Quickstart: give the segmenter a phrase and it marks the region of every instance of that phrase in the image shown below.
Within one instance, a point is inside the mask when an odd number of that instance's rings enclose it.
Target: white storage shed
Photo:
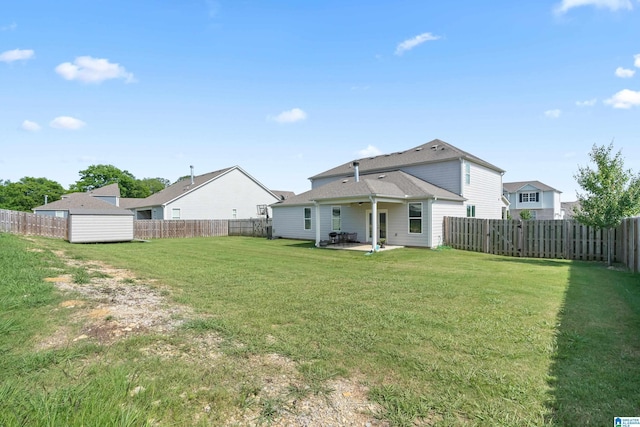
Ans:
[[[68,210],[68,241],[71,243],[86,243],[121,242],[132,241],[134,238],[134,214],[130,211],[116,208],[112,209],[85,209],[77,208]]]

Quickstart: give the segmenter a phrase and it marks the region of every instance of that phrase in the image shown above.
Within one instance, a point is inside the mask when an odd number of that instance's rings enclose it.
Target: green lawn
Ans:
[[[0,379],[0,425],[86,425],[93,416],[122,425],[217,425],[228,421],[229,414],[260,403],[258,380],[242,369],[249,356],[277,353],[294,360],[308,389],[322,393],[325,380],[338,377],[357,378],[369,385],[371,399],[383,405],[380,417],[394,425],[579,426],[611,425],[613,416],[640,416],[640,277],[596,263],[510,258],[452,250],[397,249],[366,256],[360,252],[317,249],[305,242],[243,238],[158,239],[147,243],[73,245],[53,239],[24,239],[0,233]],[[86,341],[63,349],[35,351],[34,340],[68,322],[67,315],[56,308],[61,296],[43,280],[58,263],[49,251],[62,249],[75,259],[98,260],[133,271],[140,278],[168,290],[168,298],[194,309],[194,317],[174,335],[134,337],[105,348]],[[186,358],[167,359],[141,356],[140,350],[160,342],[184,349],[200,335],[213,333],[222,338],[223,363],[209,365],[205,373]],[[214,410],[195,420],[191,411],[204,401],[215,402]],[[131,399],[132,375],[151,392]],[[61,423],[47,423],[45,416],[55,416]],[[265,423],[275,420],[263,409]]]

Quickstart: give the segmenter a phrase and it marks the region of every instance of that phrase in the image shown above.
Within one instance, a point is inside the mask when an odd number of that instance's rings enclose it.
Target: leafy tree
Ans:
[[[522,220],[529,220],[532,218],[532,214],[530,210],[528,209],[524,209],[520,211],[519,215]]]
[[[574,218],[583,224],[601,229],[610,229],[619,226],[624,218],[636,215],[640,212],[640,176],[636,175],[630,170],[625,170],[621,150],[612,156],[613,142],[607,146],[598,146],[594,144],[589,155],[591,160],[595,164],[595,168],[587,167],[580,167],[574,177],[584,193],[577,193],[578,207],[574,212]],[[612,264],[612,233],[609,233],[608,246],[608,265]]]
[[[4,209],[30,212],[33,208],[45,204],[45,194],[48,202],[58,201],[65,192],[62,185],[54,181],[44,178],[23,177],[17,182],[13,183],[9,181],[0,181],[0,208]]]
[[[150,190],[150,194],[154,194],[162,190],[170,185],[170,180],[163,178],[145,178],[140,180],[141,184]]]
[[[82,192],[90,191],[114,183],[118,183],[122,197],[142,198],[147,197],[151,194],[151,190],[140,181],[136,179],[134,175],[125,170],[123,171],[112,165],[93,165],[79,172],[81,178],[69,187],[71,191]]]

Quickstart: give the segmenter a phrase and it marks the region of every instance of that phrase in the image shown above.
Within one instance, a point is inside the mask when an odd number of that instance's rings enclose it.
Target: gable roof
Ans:
[[[135,208],[157,206],[165,205],[189,193],[234,170],[238,170],[274,197],[274,199],[280,198],[237,165],[216,171],[193,177],[193,185],[190,177],[185,178],[154,194],[146,198],[138,199],[126,198],[121,205],[131,208]]]
[[[505,171],[479,158],[452,145],[438,139],[435,139],[431,141],[405,151],[358,159],[360,173],[367,173],[398,170],[401,167],[447,161],[459,159],[469,160],[501,173]],[[341,176],[350,176],[354,175],[354,168],[351,161],[311,177],[311,180],[328,177]]]
[[[96,196],[111,196],[120,197],[121,193],[118,183],[114,183],[98,188],[94,189],[88,192],[90,194]]]
[[[123,209],[101,199],[94,197],[87,193],[71,193],[66,195],[61,199],[50,203],[33,208],[32,211],[69,211],[75,209],[85,209],[107,211],[114,211],[123,210]]]
[[[346,199],[353,199],[366,201],[370,196],[381,197],[403,200],[420,199],[431,199],[436,198],[463,202],[465,198],[401,171],[392,171],[382,174],[368,174],[360,175],[360,179],[356,182],[354,177],[347,178],[335,181],[276,203],[271,207],[302,205],[307,205],[315,201],[322,201]]]
[[[542,191],[552,191],[556,192],[561,193],[560,191],[541,182],[536,180],[532,181],[523,181],[515,182],[503,183],[503,189],[509,193],[516,193],[524,187],[528,185],[532,186]]]

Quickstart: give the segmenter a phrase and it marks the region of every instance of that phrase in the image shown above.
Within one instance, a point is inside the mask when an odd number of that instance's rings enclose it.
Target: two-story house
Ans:
[[[437,247],[443,243],[443,217],[448,216],[500,219],[505,205],[502,196],[502,180],[503,170],[446,142],[437,139],[408,150],[351,161],[311,177],[311,190],[289,198],[273,205],[273,234],[281,237],[314,240],[318,246],[322,240],[328,240],[336,233],[346,233],[362,242],[370,242],[373,249],[382,238],[389,244],[422,247]]]
[[[563,213],[561,205],[561,192],[556,189],[538,181],[521,181],[519,182],[511,182],[503,184],[504,190],[504,196],[509,200],[509,211],[512,218],[516,219],[520,219],[520,213],[524,210],[528,210],[531,214],[531,219],[563,219]]]

